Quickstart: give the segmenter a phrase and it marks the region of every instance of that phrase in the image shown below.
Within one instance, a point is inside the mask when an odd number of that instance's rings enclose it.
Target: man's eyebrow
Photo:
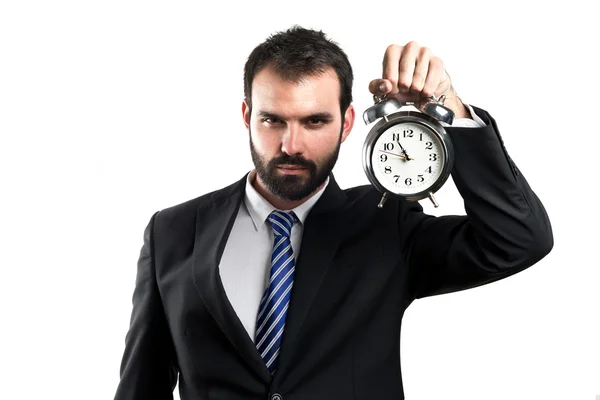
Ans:
[[[329,121],[334,119],[334,117],[331,113],[327,112],[319,112],[311,114],[301,118],[303,122],[315,119],[324,120]],[[258,111],[257,116],[260,118],[271,118],[280,120],[284,120],[285,118],[271,112],[260,110],[262,111]]]
[[[283,120],[283,118],[273,113],[266,111],[262,111],[262,110],[257,113],[257,115],[258,117],[263,118],[271,118],[276,119]]]
[[[312,114],[311,114],[301,119],[304,121],[316,119],[318,120],[322,120],[329,121],[334,119],[333,115],[331,113],[327,112],[320,112]]]

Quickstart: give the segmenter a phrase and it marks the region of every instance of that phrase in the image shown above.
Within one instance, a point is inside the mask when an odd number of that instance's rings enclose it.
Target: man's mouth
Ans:
[[[286,169],[306,169],[306,167],[301,166],[297,165],[293,165],[281,164],[283,165],[278,165],[279,168]]]
[[[298,173],[303,171],[307,169],[307,168],[302,166],[296,165],[289,165],[283,164],[276,167],[285,173]]]

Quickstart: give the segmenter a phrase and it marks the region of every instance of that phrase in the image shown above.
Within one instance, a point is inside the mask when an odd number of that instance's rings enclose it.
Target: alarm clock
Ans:
[[[454,118],[454,112],[443,104],[445,97],[437,99],[433,96],[417,108],[413,102],[400,103],[397,99],[374,95],[374,104],[364,112],[363,118],[366,125],[374,124],[367,135],[363,147],[363,168],[369,180],[383,195],[377,207],[382,208],[388,197],[396,197],[406,201],[417,201],[428,197],[436,208],[438,206],[433,194],[441,188],[448,178],[454,162],[454,150],[448,134],[441,123],[451,125]]]

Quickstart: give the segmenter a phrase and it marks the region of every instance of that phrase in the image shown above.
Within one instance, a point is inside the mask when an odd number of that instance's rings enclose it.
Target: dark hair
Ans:
[[[252,82],[256,74],[267,65],[272,65],[277,73],[285,80],[298,81],[307,76],[319,74],[324,72],[330,67],[336,72],[340,85],[340,106],[342,117],[352,101],[353,72],[347,56],[338,44],[328,39],[323,32],[303,28],[296,25],[283,32],[278,32],[272,35],[254,49],[249,56],[244,68],[244,93],[247,103],[251,107]]]

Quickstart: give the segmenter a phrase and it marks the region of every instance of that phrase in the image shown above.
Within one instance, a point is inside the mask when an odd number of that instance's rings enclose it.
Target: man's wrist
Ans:
[[[454,118],[456,119],[461,118],[465,118],[472,119],[471,114],[467,107],[463,103],[456,93],[453,87],[451,87],[448,93],[444,102],[444,105],[452,110],[455,114]]]

